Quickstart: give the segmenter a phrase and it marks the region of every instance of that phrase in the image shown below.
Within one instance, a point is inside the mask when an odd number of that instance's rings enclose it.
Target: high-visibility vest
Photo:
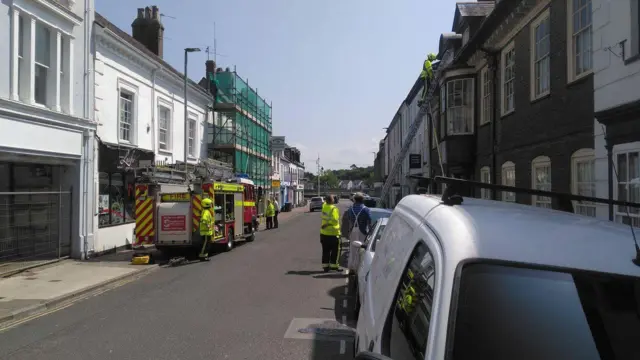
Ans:
[[[322,225],[328,225],[325,227],[321,228],[321,234],[331,236],[340,236],[340,228],[339,213],[338,209],[335,205],[331,205],[324,203],[322,209],[322,215],[321,217],[322,221]]]
[[[203,209],[200,221],[200,235],[205,236],[212,236],[214,232],[213,227],[214,223],[212,214],[210,209]]]
[[[420,77],[424,79],[424,78],[428,78],[430,81],[433,77],[433,73],[431,60],[426,59],[423,64],[423,68],[421,72]]]
[[[269,204],[268,205],[265,214],[265,216],[270,217],[275,216],[275,206],[271,203]]]

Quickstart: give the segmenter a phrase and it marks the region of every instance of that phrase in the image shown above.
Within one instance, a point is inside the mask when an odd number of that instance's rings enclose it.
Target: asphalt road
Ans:
[[[141,279],[0,333],[0,359],[62,359],[66,360],[113,359],[195,359],[330,360],[352,359],[352,343],[335,331],[322,341],[286,338],[285,333],[294,337],[309,336],[299,324],[306,323],[314,324],[337,320],[344,322],[346,297],[346,276],[337,272],[326,274],[320,271],[319,212],[302,214],[281,224],[278,229],[261,232],[255,242],[240,245],[231,252],[218,254],[207,263],[197,263],[171,268],[162,268]]]

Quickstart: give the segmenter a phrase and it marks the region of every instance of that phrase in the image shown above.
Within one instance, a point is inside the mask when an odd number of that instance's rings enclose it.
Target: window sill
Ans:
[[[507,117],[508,116],[514,113],[515,113],[515,108],[513,109],[503,113],[501,113],[501,118]]]
[[[119,138],[118,145],[122,145],[126,147],[133,148],[137,148],[138,146],[130,142],[125,140],[120,140]]]
[[[157,150],[159,154],[171,156],[173,155],[172,151],[167,149],[159,149]]]
[[[532,105],[533,104],[539,102],[545,99],[550,97],[551,94],[550,91],[548,91],[546,92],[536,96],[533,96],[530,101]]]
[[[567,83],[567,86],[570,86],[576,84],[581,83],[587,78],[591,75],[593,75],[593,70],[589,70],[581,74],[569,79]]]
[[[627,65],[629,65],[639,60],[640,60],[640,53],[638,53],[624,60],[624,64]]]
[[[479,127],[483,127],[491,123],[491,121],[488,121],[480,123],[478,127],[481,128]]]

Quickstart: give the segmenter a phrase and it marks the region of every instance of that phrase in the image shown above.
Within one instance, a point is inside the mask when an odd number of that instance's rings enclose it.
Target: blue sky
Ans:
[[[223,67],[236,67],[239,74],[273,104],[273,135],[286,136],[287,143],[301,148],[302,158],[310,171],[316,172],[316,157],[320,156],[321,165],[326,168],[347,168],[354,163],[360,166],[372,165],[379,140],[385,137],[383,127],[387,126],[419,74],[422,61],[428,52],[436,52],[440,34],[451,29],[455,5],[454,0],[328,0],[320,1],[298,0],[154,0],[96,0],[97,11],[129,34],[138,7],[157,5],[162,13],[172,17],[163,17],[165,29],[164,59],[178,69],[183,69],[183,48],[214,46],[214,20],[216,24],[218,64]],[[205,53],[190,54],[189,75],[198,81],[204,73]]]

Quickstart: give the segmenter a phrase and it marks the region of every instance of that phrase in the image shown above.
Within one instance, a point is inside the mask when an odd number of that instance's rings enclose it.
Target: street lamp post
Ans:
[[[188,147],[188,108],[187,104],[188,90],[188,77],[187,73],[188,59],[188,53],[193,52],[199,52],[202,50],[199,48],[185,48],[184,51],[184,140],[184,161],[185,171],[187,171]]]

